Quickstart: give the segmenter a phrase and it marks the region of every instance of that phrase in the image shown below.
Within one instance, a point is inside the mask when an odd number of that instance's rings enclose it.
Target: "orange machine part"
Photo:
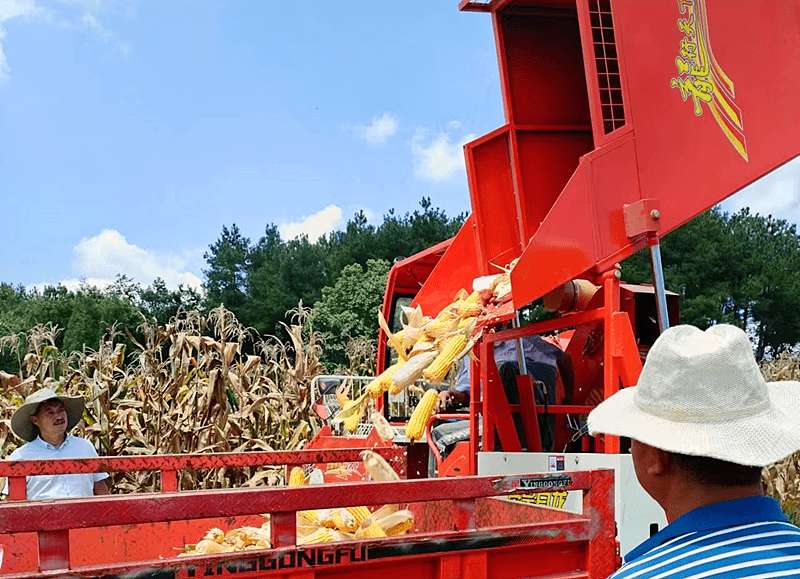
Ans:
[[[800,154],[800,101],[790,92],[800,84],[800,27],[800,3],[777,0],[752,0],[745,9],[715,0],[683,0],[656,3],[637,0],[463,0],[460,9],[490,13],[494,27],[506,125],[464,146],[472,209],[471,226],[458,235],[474,235],[475,259],[470,265],[473,277],[498,271],[493,267],[521,258],[511,276],[515,308],[521,308],[569,280],[597,276],[647,244],[646,234],[662,236]],[[457,280],[447,266],[437,267],[421,292],[420,304],[434,293],[453,293],[462,282],[464,263],[450,258],[449,249],[442,263],[459,263]],[[626,221],[626,215],[639,211],[643,219]]]

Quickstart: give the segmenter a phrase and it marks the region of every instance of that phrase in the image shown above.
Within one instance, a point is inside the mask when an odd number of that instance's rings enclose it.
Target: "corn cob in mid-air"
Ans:
[[[454,335],[448,339],[435,359],[423,372],[423,378],[431,383],[438,384],[444,379],[452,367],[454,359],[463,350],[466,343],[466,336],[462,333]]]
[[[438,397],[438,392],[434,389],[428,389],[425,393],[412,414],[408,422],[406,429],[406,437],[413,442],[420,439],[423,435],[427,424],[434,412]]]

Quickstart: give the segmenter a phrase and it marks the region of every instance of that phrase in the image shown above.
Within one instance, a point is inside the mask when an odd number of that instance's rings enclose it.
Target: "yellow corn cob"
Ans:
[[[306,484],[306,479],[304,471],[302,467],[296,466],[291,469],[288,481],[288,486],[292,487],[295,486],[302,486]]]
[[[367,538],[371,538],[386,537],[386,534],[379,524],[375,521],[371,521],[371,523],[366,526],[362,525],[356,530],[355,537],[359,539]],[[369,519],[365,522],[370,521]]]
[[[412,512],[408,510],[401,510],[387,516],[376,521],[381,527],[387,536],[395,536],[403,534],[411,530],[414,524],[414,516]]]
[[[209,530],[203,538],[205,540],[211,540],[220,544],[224,541],[225,536],[224,532],[220,529],[215,527]]]
[[[318,524],[318,510],[306,510],[304,511],[297,511],[297,518],[311,524]]]
[[[296,529],[296,535],[298,540],[311,534],[321,528],[315,524],[308,524],[298,518]]]
[[[424,352],[411,358],[397,371],[393,377],[393,383],[389,390],[390,394],[395,395],[397,394],[421,377],[424,370],[437,356],[436,352]]]
[[[408,439],[412,441],[419,440],[424,433],[427,424],[434,412],[439,393],[434,389],[428,389],[425,393],[412,414],[406,428],[406,435]]]
[[[347,510],[343,508],[333,509],[331,516],[331,519],[338,530],[345,532],[355,532],[359,525],[354,516]]]
[[[453,302],[463,301],[467,298],[469,294],[467,293],[465,289],[461,288],[456,294],[453,299]]]
[[[346,507],[346,509],[355,519],[360,526],[366,518],[367,519],[371,514],[368,508],[364,506],[359,506],[355,507]]]
[[[233,547],[215,542],[214,540],[203,539],[196,544],[193,554],[213,554],[233,551]]]
[[[330,528],[321,528],[313,533],[297,541],[298,545],[325,543],[334,541],[336,537]]]
[[[333,513],[334,509],[320,509],[317,513],[317,524],[323,527],[331,528],[335,528],[335,525],[333,521]]]
[[[458,318],[451,313],[447,309],[442,311],[436,319],[426,324],[423,330],[430,338],[437,338],[450,332],[458,324]]]
[[[367,471],[368,471],[374,481],[393,481],[400,480],[400,476],[396,472],[383,457],[374,452],[369,450],[364,450],[360,455]]]
[[[361,417],[361,413],[355,412],[343,420],[343,423],[348,432],[353,433],[357,430]],[[344,407],[345,410],[353,406],[357,402],[353,401],[348,401]]]
[[[482,310],[482,305],[479,303],[474,303],[465,301],[459,302],[456,312],[459,316],[463,317],[467,317],[476,316],[480,314]]]
[[[480,293],[477,291],[473,291],[464,301],[467,303],[477,303],[479,304],[481,302],[480,297]]]
[[[423,372],[423,377],[426,381],[437,384],[441,382],[450,370],[457,354],[459,354],[466,344],[466,336],[463,334],[458,334],[448,339],[448,340],[435,359]]]
[[[366,388],[367,391],[372,399],[378,399],[383,393],[387,391],[392,383],[393,376],[398,369],[403,365],[404,361],[402,359],[388,368],[372,381]]]
[[[339,385],[335,390],[335,393],[338,404],[343,409],[349,400],[349,398],[345,392],[347,388],[343,385]]]
[[[476,318],[473,316],[469,316],[467,317],[463,317],[460,321],[457,327],[457,330],[462,330],[472,323]]]

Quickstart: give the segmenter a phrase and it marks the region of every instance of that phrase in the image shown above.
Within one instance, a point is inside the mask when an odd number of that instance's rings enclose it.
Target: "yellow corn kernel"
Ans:
[[[305,474],[303,468],[299,466],[296,466],[291,469],[288,481],[288,486],[292,487],[297,486],[302,486],[306,484],[306,479]]]
[[[424,433],[427,424],[434,412],[438,397],[438,392],[434,389],[428,389],[425,393],[412,414],[406,428],[406,437],[412,441],[419,440]]]
[[[368,518],[371,514],[368,508],[364,506],[359,506],[355,507],[346,507],[346,509],[355,519],[360,526],[366,518]]]
[[[368,519],[370,522],[366,527],[362,524],[356,531],[355,536],[357,539],[387,537],[386,534],[379,524],[375,521]]]
[[[428,381],[436,384],[440,383],[451,369],[455,358],[464,348],[466,344],[466,336],[463,334],[458,334],[448,339],[448,340],[434,361],[423,371],[423,378]]]

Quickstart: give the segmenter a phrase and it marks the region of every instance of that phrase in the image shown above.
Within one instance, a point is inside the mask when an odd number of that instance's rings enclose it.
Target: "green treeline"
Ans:
[[[449,217],[424,198],[419,210],[401,217],[390,211],[379,226],[370,225],[362,212],[354,215],[343,229],[311,242],[305,237],[283,241],[275,225],[268,225],[263,236],[254,242],[243,236],[236,225],[227,226],[205,254],[204,292],[182,287],[170,291],[160,279],[145,289],[122,274],[109,288],[80,287],[73,292],[60,285],[35,291],[0,283],[0,370],[16,373],[26,331],[40,323],[59,327],[54,346],[64,353],[96,348],[109,329],[140,342],[143,316],[165,326],[179,309],[207,311],[223,303],[241,322],[262,335],[282,335],[282,326],[300,302],[314,308],[312,319],[315,329],[321,331],[325,340],[323,360],[329,372],[347,363],[345,347],[350,337],[364,337],[374,341],[378,330],[376,312],[381,303],[387,274],[394,259],[409,256],[456,234],[466,216]],[[715,323],[729,322],[747,328],[753,338],[758,358],[771,357],[800,343],[800,240],[795,226],[771,216],[751,215],[747,209],[731,215],[714,208],[662,239],[661,251],[667,288],[681,294],[682,321],[704,328]],[[623,280],[634,283],[648,283],[653,278],[646,249],[623,262]]]
[[[771,357],[800,343],[800,239],[795,225],[771,216],[752,215],[747,208],[731,215],[715,208],[699,216],[663,238],[661,249],[666,288],[681,294],[681,322],[704,328],[716,323],[731,323],[747,329],[754,343],[757,358]],[[648,251],[644,250],[623,263],[623,278],[632,283],[651,282],[652,278]]]
[[[74,292],[62,286],[45,288],[42,292],[0,282],[0,336],[23,335],[35,325],[50,323],[60,329],[55,345],[62,352],[80,351],[84,347],[96,349],[107,329],[115,324],[121,334],[126,328],[138,342],[142,339],[138,329],[144,316],[164,326],[180,309],[207,312],[221,304],[234,313],[241,323],[262,335],[284,335],[281,323],[290,321],[287,313],[301,302],[307,307],[319,304],[313,321],[328,342],[323,359],[330,370],[347,362],[343,346],[349,336],[367,335],[374,340],[378,332],[376,312],[383,298],[383,289],[390,265],[395,259],[409,256],[455,235],[465,219],[465,215],[450,217],[424,197],[418,210],[401,216],[390,210],[379,226],[370,225],[362,211],[354,215],[343,230],[329,234],[312,243],[305,236],[283,241],[275,224],[267,225],[263,236],[255,242],[243,236],[237,226],[224,227],[219,238],[204,255],[207,263],[202,293],[184,287],[170,291],[160,279],[145,289],[122,274],[109,288],[80,287]],[[0,346],[0,370],[16,373],[19,347],[16,340],[5,340]]]

